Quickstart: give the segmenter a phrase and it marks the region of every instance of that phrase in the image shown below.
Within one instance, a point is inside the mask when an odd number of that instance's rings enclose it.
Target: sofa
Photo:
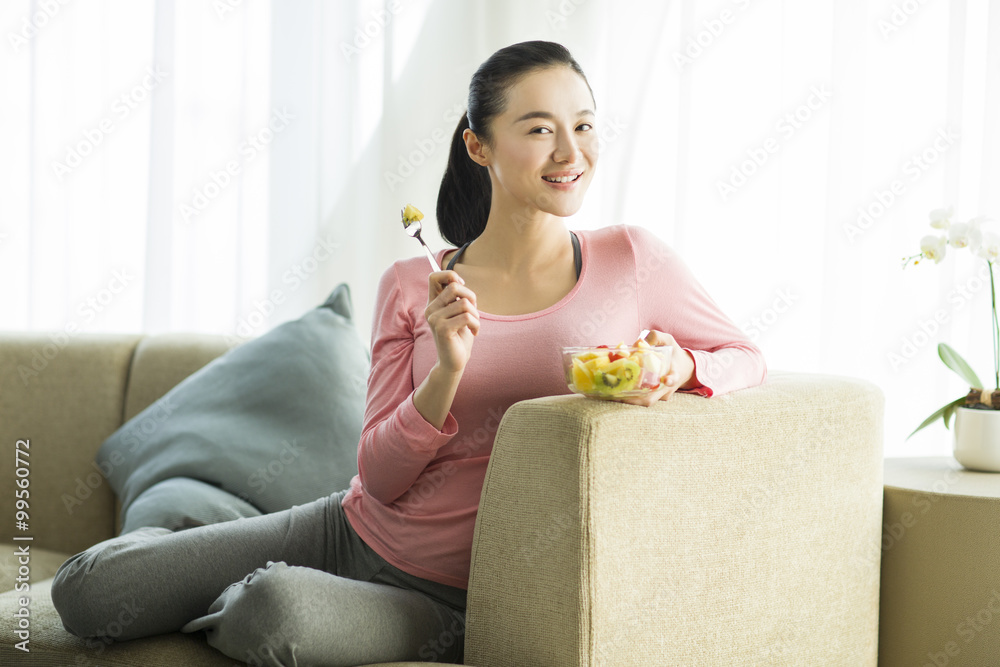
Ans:
[[[497,433],[476,523],[468,597],[465,664],[483,666],[815,665],[860,667],[877,663],[879,574],[882,506],[882,393],[870,383],[848,377],[772,372],[765,385],[711,398],[683,394],[649,408],[563,395],[519,402],[504,414]],[[0,514],[6,527],[0,547],[0,664],[135,666],[232,666],[234,661],[209,647],[202,636],[179,633],[116,643],[80,639],[66,632],[53,608],[48,588],[62,560],[119,531],[116,498],[94,463],[95,452],[111,433],[187,376],[230,348],[224,337],[198,334],[80,334],[59,339],[44,332],[0,332],[0,489]],[[15,449],[18,441],[30,441],[30,531],[15,531]],[[26,383],[19,371],[32,366],[43,368]]]

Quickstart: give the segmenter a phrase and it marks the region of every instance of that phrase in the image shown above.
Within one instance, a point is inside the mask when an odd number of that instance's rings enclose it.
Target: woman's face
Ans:
[[[493,138],[492,145],[481,148],[484,161],[476,160],[490,167],[494,194],[511,200],[515,207],[523,206],[529,214],[536,209],[562,218],[578,212],[593,175],[598,156],[598,138],[595,127],[594,103],[586,82],[569,67],[561,66],[536,71],[526,75],[510,90],[506,110],[491,120]]]

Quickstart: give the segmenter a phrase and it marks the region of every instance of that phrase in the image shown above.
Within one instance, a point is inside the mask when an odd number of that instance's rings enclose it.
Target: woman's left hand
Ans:
[[[667,400],[679,389],[685,386],[693,377],[695,366],[693,359],[689,353],[680,347],[672,335],[652,329],[644,340],[652,346],[671,346],[671,365],[664,384],[659,388],[643,396],[616,398],[621,402],[648,407],[661,400]]]

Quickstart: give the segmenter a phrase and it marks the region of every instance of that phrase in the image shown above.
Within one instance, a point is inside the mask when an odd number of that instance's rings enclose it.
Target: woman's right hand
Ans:
[[[470,356],[474,338],[478,333],[480,326],[475,293],[464,285],[464,281],[454,270],[439,271],[429,274],[429,295],[425,316],[434,336],[438,355],[438,364],[442,370],[451,373],[458,373],[462,372]]]

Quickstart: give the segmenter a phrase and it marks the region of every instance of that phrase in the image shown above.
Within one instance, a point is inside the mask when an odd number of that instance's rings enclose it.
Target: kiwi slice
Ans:
[[[626,360],[619,373],[620,381],[619,391],[630,391],[637,385],[642,374],[642,369],[637,363],[631,360]]]
[[[600,393],[607,395],[612,395],[633,390],[638,383],[642,373],[641,367],[632,360],[618,360],[607,367],[602,371],[595,371],[594,376],[595,389]]]
[[[599,388],[606,389],[615,389],[620,384],[621,380],[616,374],[599,371],[595,373],[595,383]]]

